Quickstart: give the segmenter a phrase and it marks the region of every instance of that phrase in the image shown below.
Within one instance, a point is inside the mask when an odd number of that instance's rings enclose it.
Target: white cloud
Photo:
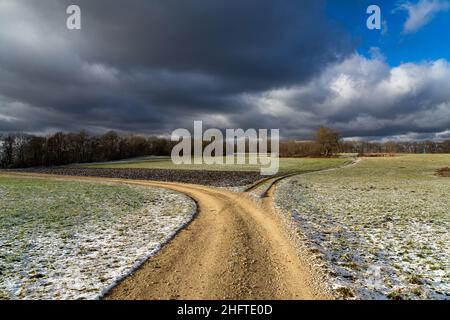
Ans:
[[[436,133],[436,137],[439,139],[445,140],[446,139],[450,139],[450,128],[449,130],[441,131],[443,132]]]
[[[427,24],[433,19],[436,14],[440,12],[447,11],[450,7],[450,3],[446,1],[440,0],[419,0],[417,3],[405,2],[399,6],[399,10],[404,10],[408,12],[408,17],[404,25],[404,33],[414,33]]]
[[[399,135],[409,132],[427,133],[444,132],[450,129],[450,63],[443,59],[418,63],[407,63],[394,67],[389,67],[381,54],[373,55],[370,59],[355,53],[353,56],[326,69],[320,76],[305,84],[288,88],[273,90],[260,94],[246,95],[246,103],[251,104],[256,112],[271,115],[271,123],[287,129],[284,134],[299,135],[307,129],[311,132],[320,124],[333,126],[348,136],[388,136]]]

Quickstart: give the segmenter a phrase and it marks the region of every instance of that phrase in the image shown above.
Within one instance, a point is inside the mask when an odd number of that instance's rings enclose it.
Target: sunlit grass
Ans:
[[[96,298],[102,290],[129,271],[135,263],[155,250],[185,223],[189,221],[195,211],[195,203],[185,196],[171,191],[155,188],[88,182],[71,182],[54,179],[11,176],[0,173],[0,299],[63,299]]]
[[[375,158],[366,158],[357,165],[332,171],[291,178],[280,186],[277,191],[277,203],[282,210],[298,221],[298,226],[313,245],[321,251],[333,272],[337,274],[335,286],[348,285],[364,297],[379,298],[383,297],[424,298],[443,298],[450,291],[450,245],[450,178],[435,176],[436,169],[450,165],[450,155],[401,155],[397,157]]]

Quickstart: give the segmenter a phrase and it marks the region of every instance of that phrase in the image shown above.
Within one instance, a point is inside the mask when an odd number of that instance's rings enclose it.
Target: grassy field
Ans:
[[[450,165],[450,155],[403,155],[392,158],[366,158],[361,162],[353,166],[332,171],[295,177],[282,182],[276,193],[276,204],[280,211],[288,215],[304,237],[310,243],[312,252],[318,253],[320,260],[325,259],[328,270],[334,282],[334,287],[348,296],[354,295],[366,298],[389,298],[393,299],[408,298],[426,298],[449,299],[450,292],[450,178],[434,176],[436,170]]]
[[[66,299],[95,298],[108,286],[128,272],[141,260],[159,248],[160,244],[167,240],[169,236],[190,220],[195,210],[195,203],[181,194],[160,189],[85,182],[70,182],[40,178],[24,178],[0,174],[0,298],[15,299],[29,298],[34,299]]]
[[[170,157],[145,157],[142,158],[104,163],[87,164],[77,165],[79,166],[89,168],[119,168],[162,169],[185,170],[208,170],[241,171],[260,171],[260,165],[249,165],[251,164],[239,165],[235,164],[231,165],[207,165],[203,164],[199,165],[174,165],[172,162]],[[351,161],[351,157],[342,157],[340,158],[280,158],[280,173],[313,171],[341,165]]]

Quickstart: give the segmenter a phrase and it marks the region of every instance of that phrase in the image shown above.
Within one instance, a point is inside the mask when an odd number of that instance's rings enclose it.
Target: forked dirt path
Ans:
[[[197,216],[154,256],[133,273],[108,292],[104,299],[272,299],[329,299],[333,298],[317,275],[299,254],[283,228],[283,224],[273,211],[271,201],[273,182],[265,200],[257,202],[245,193],[236,193],[220,189],[197,185],[165,182],[81,177],[68,177],[20,173],[18,175],[51,177],[57,179],[121,183],[166,188],[186,194],[197,202],[198,210]]]
[[[155,255],[133,274],[120,283],[107,294],[106,299],[326,299],[331,297],[315,278],[313,274],[301,260],[296,250],[288,238],[278,218],[266,206],[259,206],[245,195],[202,186],[173,183],[145,182],[131,182],[136,184],[167,188],[186,194],[195,200],[198,206],[198,214],[194,220]]]

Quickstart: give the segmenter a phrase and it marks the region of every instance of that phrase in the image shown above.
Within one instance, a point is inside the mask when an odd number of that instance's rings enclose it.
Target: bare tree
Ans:
[[[316,132],[315,139],[316,137],[316,143],[320,146],[322,155],[327,157],[332,155],[335,153],[339,152],[340,140],[340,134],[332,129],[322,126]]]

